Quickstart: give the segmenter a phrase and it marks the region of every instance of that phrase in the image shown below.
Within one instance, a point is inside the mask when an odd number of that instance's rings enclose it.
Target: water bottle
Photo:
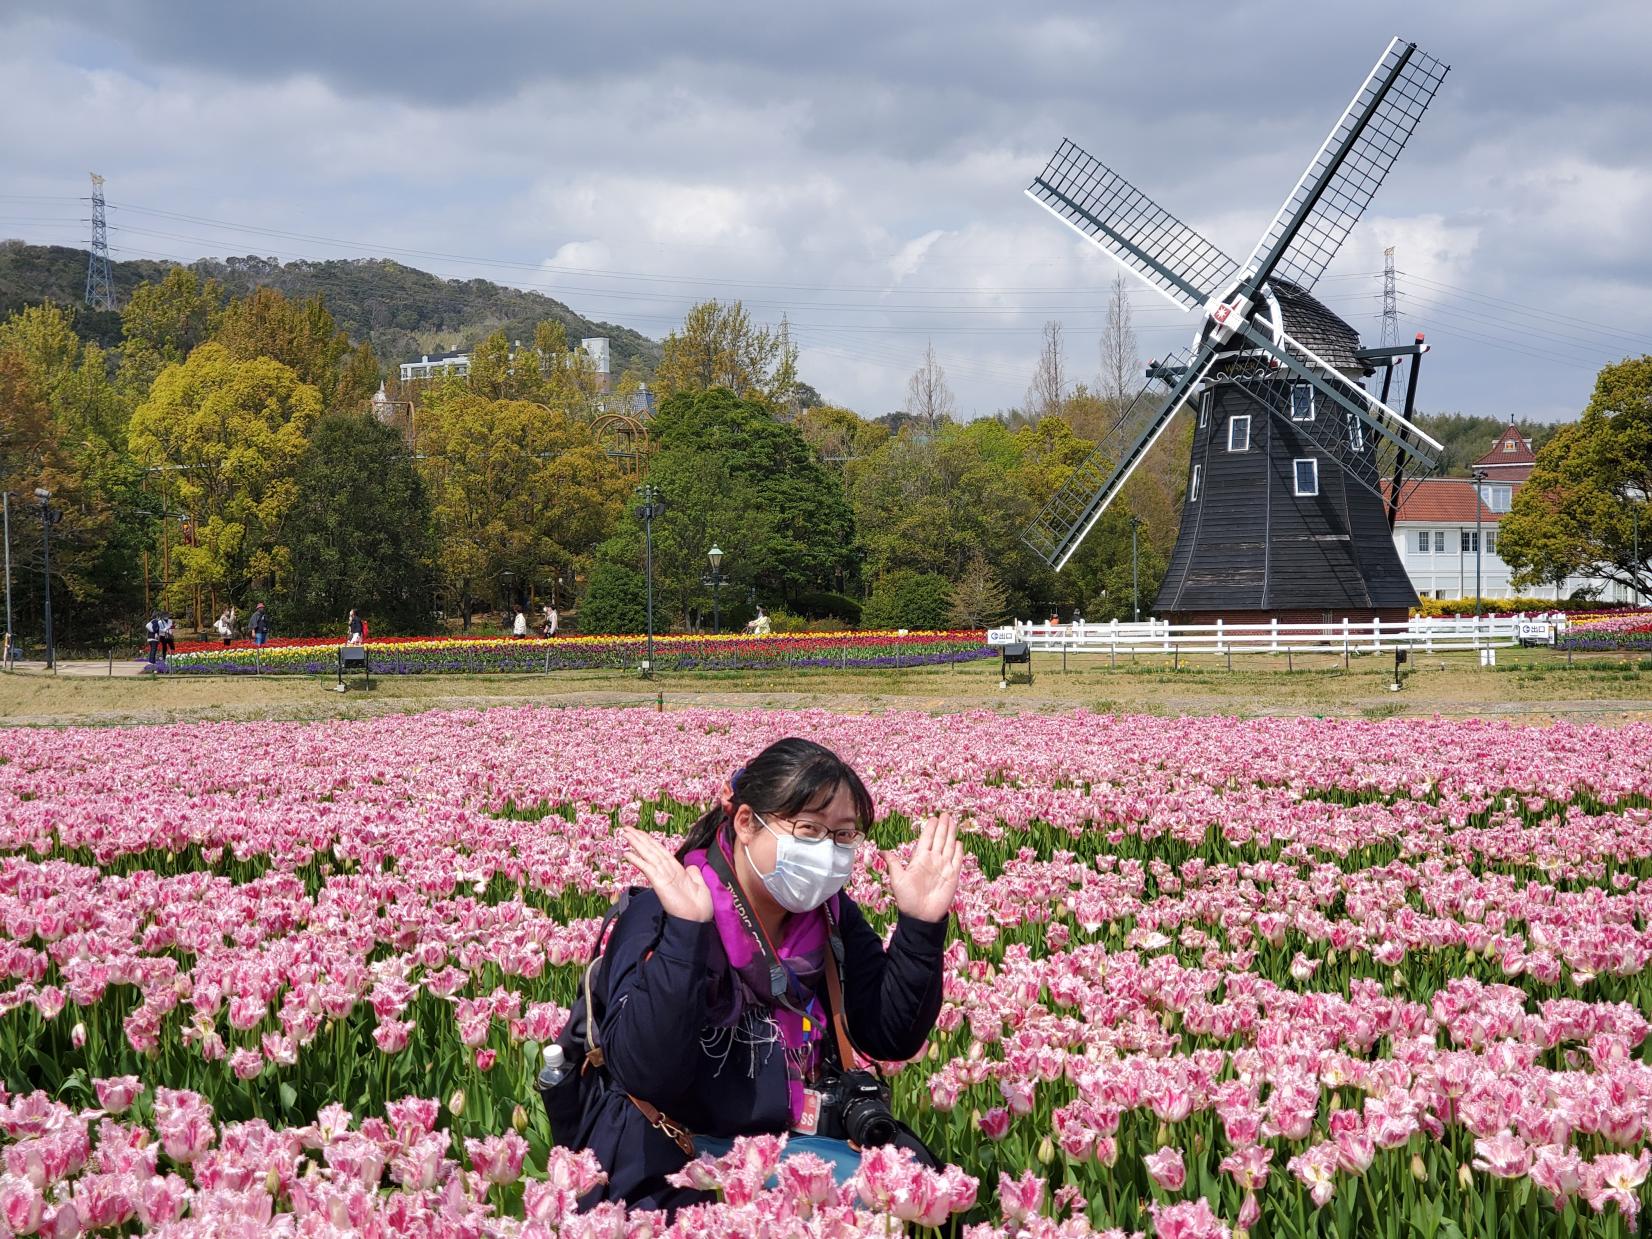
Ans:
[[[563,1048],[560,1044],[552,1043],[544,1048],[542,1069],[537,1079],[537,1086],[542,1094],[552,1090],[566,1078],[569,1072],[569,1068]]]

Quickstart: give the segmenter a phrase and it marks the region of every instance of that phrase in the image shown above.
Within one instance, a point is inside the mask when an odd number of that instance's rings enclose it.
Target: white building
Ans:
[[[1529,442],[1512,423],[1474,466],[1486,474],[1478,496],[1472,477],[1425,479],[1408,488],[1393,526],[1394,540],[1412,584],[1421,598],[1454,599],[1475,597],[1478,573],[1479,596],[1492,599],[1520,596],[1564,600],[1580,589],[1593,591],[1604,600],[1629,601],[1633,594],[1618,585],[1587,577],[1571,577],[1559,585],[1515,589],[1510,584],[1512,571],[1498,553],[1499,521],[1511,508],[1513,496],[1529,477],[1535,458]]]
[[[445,375],[468,376],[472,355],[467,351],[448,351],[400,363],[399,369],[402,382],[430,380]],[[581,339],[579,348],[585,355],[597,377],[598,390],[605,393],[609,390],[611,379],[611,352],[610,341],[606,336]],[[521,342],[514,341],[509,355],[514,359]]]
[[[416,360],[400,363],[399,369],[402,382],[427,380],[449,374],[463,377],[468,375],[471,358],[469,351],[450,351],[431,355],[425,355]]]

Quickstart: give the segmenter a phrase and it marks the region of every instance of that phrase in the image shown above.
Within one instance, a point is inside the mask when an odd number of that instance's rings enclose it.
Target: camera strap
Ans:
[[[824,907],[830,935],[830,948],[827,953],[824,966],[830,1014],[842,1070],[852,1070],[856,1061],[856,1053],[848,1032],[840,971],[842,962],[842,942],[830,901]]]

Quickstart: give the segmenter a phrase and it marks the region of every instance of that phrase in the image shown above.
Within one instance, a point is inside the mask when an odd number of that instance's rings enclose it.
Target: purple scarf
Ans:
[[[712,898],[715,924],[728,968],[722,976],[714,958],[708,991],[708,1018],[716,1028],[736,1025],[749,1007],[772,1017],[779,1030],[787,1064],[791,1116],[795,1125],[803,1115],[805,1082],[812,1079],[819,1064],[822,1044],[830,1031],[828,1013],[815,990],[822,985],[829,938],[827,919],[824,909],[789,916],[774,949],[791,982],[790,1006],[775,1002],[771,997],[768,967],[758,942],[742,923],[733,894],[710,864],[705,849],[686,854],[683,863],[699,868]],[[730,843],[721,831],[716,841],[733,870],[734,858]]]

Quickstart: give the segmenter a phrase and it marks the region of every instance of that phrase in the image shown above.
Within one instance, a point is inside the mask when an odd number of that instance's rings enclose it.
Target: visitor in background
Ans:
[[[155,665],[161,646],[161,637],[162,627],[161,614],[158,610],[153,612],[151,618],[146,625],[146,661],[151,665]]]
[[[228,648],[234,639],[235,621],[233,608],[226,607],[217,620],[214,626],[224,647]]]
[[[528,634],[528,626],[524,611],[519,605],[515,611],[512,631],[514,638],[525,638]]]
[[[555,637],[559,624],[559,618],[558,613],[554,605],[547,604],[544,608],[544,618],[542,628],[542,635],[547,638]]]
[[[163,661],[172,654],[176,652],[175,623],[174,619],[169,611],[162,610],[161,614],[160,645],[160,656]]]
[[[349,614],[348,625],[348,644],[355,646],[363,645],[366,638],[367,628],[357,609],[352,608]]]
[[[758,606],[756,615],[745,627],[745,631],[755,636],[766,636],[771,634],[772,628],[771,622],[761,606]]]
[[[268,637],[268,615],[264,603],[260,601],[256,604],[251,621],[251,628],[256,646],[261,647],[266,644]]]

